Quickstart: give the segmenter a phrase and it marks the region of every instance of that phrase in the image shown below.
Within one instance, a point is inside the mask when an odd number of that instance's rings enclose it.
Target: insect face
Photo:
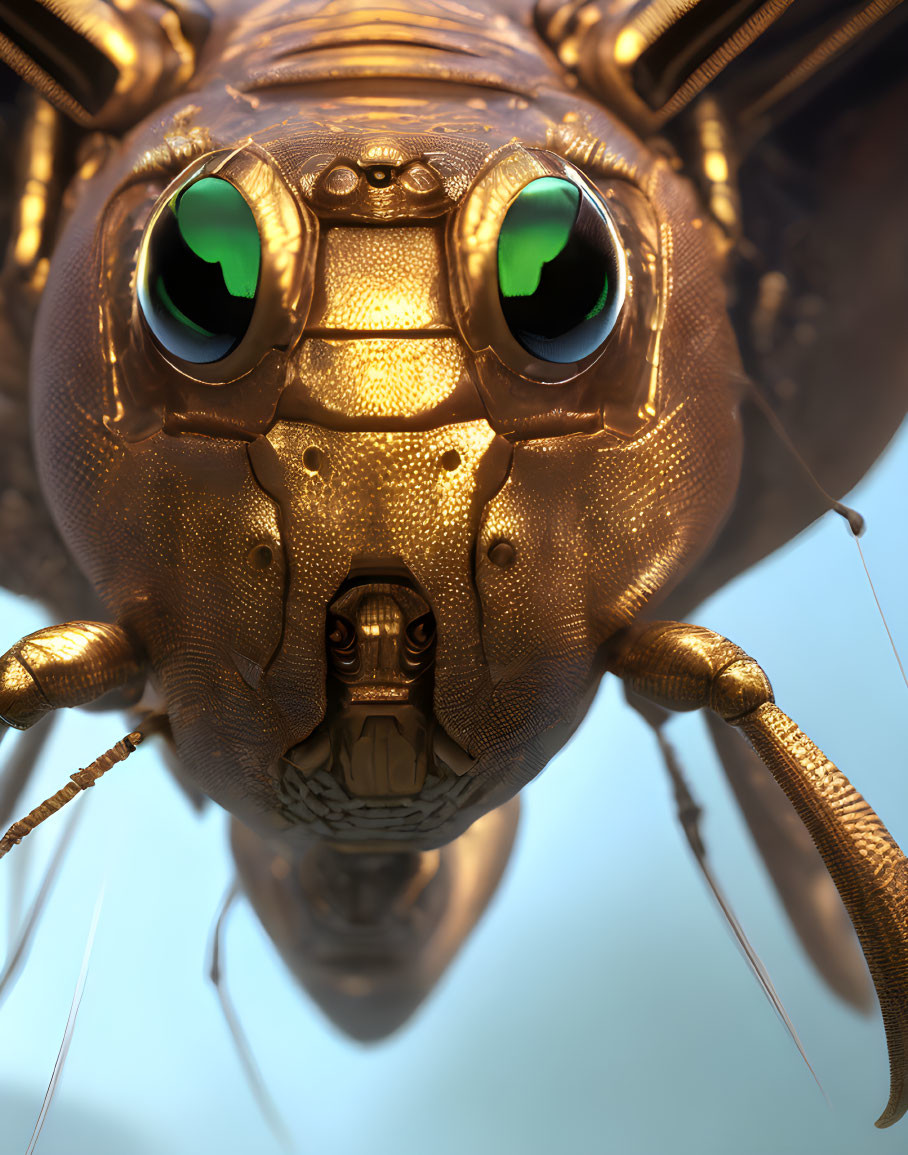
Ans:
[[[419,127],[383,113],[373,131],[353,130],[326,108],[262,99],[257,109],[189,109],[139,131],[132,154],[85,186],[44,300],[37,367],[39,453],[68,540],[115,615],[143,645],[166,703],[177,746],[202,789],[261,829],[367,844],[442,845],[536,774],[576,726],[597,683],[602,645],[672,584],[710,540],[733,490],[738,451],[731,380],[737,364],[710,240],[685,185],[642,147],[589,175],[561,156],[553,124],[528,113],[516,145],[513,108],[489,111],[489,132],[434,132],[438,108]],[[361,125],[369,101],[348,112]]]

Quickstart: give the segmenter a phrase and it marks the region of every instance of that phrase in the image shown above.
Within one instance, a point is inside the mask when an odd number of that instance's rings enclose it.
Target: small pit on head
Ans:
[[[271,564],[273,560],[273,551],[271,546],[266,543],[261,543],[252,547],[247,556],[247,562],[251,569],[260,571],[268,568]]]
[[[489,547],[488,554],[489,561],[498,568],[507,568],[512,565],[516,557],[516,550],[512,543],[504,540],[498,540]]]

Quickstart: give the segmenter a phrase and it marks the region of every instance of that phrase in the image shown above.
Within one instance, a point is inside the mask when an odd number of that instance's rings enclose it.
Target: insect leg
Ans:
[[[59,707],[85,705],[113,692],[140,688],[144,678],[143,665],[135,648],[121,627],[104,623],[74,622],[31,633],[0,658],[0,738],[7,726],[25,730]],[[70,776],[70,782],[9,828],[0,840],[0,859],[36,827],[82,791],[89,788],[114,765],[126,759],[146,736],[161,728],[160,716],[151,714],[144,723],[88,765]]]
[[[846,778],[774,703],[770,682],[756,662],[727,639],[700,627],[661,621],[621,640],[614,646],[610,666],[635,692],[667,708],[686,710],[709,707],[727,722],[741,729],[791,802],[814,841],[834,881],[858,935],[878,995],[887,1037],[891,1074],[890,1099],[876,1126],[885,1127],[899,1120],[908,1107],[908,862],[877,815]]]
[[[0,722],[18,729],[27,729],[49,712],[58,708],[85,705],[114,690],[121,690],[142,678],[143,664],[132,642],[120,626],[94,622],[72,622],[39,630],[25,637],[0,658]]]
[[[214,986],[222,1012],[248,1084],[261,1113],[278,1143],[287,1151],[292,1151],[293,1147],[289,1134],[278,1109],[268,1091],[248,1040],[226,986],[223,962],[224,950],[224,935],[227,917],[241,892],[238,880],[234,880],[220,904],[211,935],[207,968],[208,977]]]
[[[0,59],[76,122],[91,128],[120,129],[127,127],[187,82],[195,68],[196,42],[203,39],[209,23],[204,5],[141,3],[120,8],[100,0],[34,0],[29,16],[17,14],[18,5],[4,6],[4,34],[0,42]]]
[[[87,980],[90,961],[104,897],[103,887],[97,900],[84,952],[79,976],[71,1004],[68,1018],[55,1064],[29,1144],[24,1155],[33,1155],[59,1082],[70,1048]]]
[[[756,132],[787,107],[801,89],[813,90],[834,68],[828,67],[846,52],[860,52],[883,27],[896,28],[901,0],[870,0],[829,19],[829,5],[822,0],[768,0],[755,4],[718,4],[697,0],[645,0],[631,4],[617,4],[608,0],[536,0],[534,16],[537,29],[565,65],[608,107],[619,112],[625,122],[648,135],[686,108],[704,90],[719,91],[741,125]]]
[[[719,758],[754,841],[794,929],[808,957],[831,989],[855,1008],[866,1011],[872,1006],[872,987],[851,923],[833,882],[809,834],[792,807],[747,742],[712,713],[706,718]]]
[[[65,826],[52,855],[32,904],[18,932],[15,942],[11,943],[0,977],[0,1006],[13,988],[27,958],[31,942],[71,843],[82,811],[76,808]]]

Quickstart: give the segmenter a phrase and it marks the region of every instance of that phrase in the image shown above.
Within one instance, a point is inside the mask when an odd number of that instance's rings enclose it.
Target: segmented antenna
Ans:
[[[12,824],[0,841],[0,859],[4,856],[35,828],[83,791],[93,786],[100,777],[116,764],[125,760],[143,740],[145,734],[141,727],[129,734],[100,756],[87,767],[79,770],[70,776],[70,782],[20,820]]]

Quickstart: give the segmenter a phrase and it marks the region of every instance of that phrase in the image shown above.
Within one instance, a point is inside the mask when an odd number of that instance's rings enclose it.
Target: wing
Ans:
[[[0,453],[0,583],[10,591],[44,601],[57,620],[92,615],[95,598],[69,556],[53,524],[42,496],[30,443],[27,396],[29,339],[34,312],[40,295],[40,279],[46,257],[45,248],[59,189],[58,167],[66,153],[63,130],[56,113],[42,101],[24,98],[14,77],[5,70],[0,78],[0,109],[5,156],[20,154],[20,165],[4,166],[4,180],[0,198],[0,230],[8,253],[0,278]],[[50,171],[46,179],[34,179],[45,168]],[[42,229],[36,211],[48,227]],[[26,189],[31,202],[25,206]]]
[[[908,405],[908,288],[903,274],[908,242],[903,192],[908,185],[908,140],[903,127],[908,105],[904,61],[908,56],[908,29],[903,25],[892,35],[751,146],[739,169],[741,239],[732,269],[733,319],[754,392],[745,392],[741,415],[746,440],[742,479],[734,511],[704,564],[672,595],[670,612],[683,615],[731,578],[783,544],[828,508],[828,502],[810,480],[806,467],[835,499],[848,492],[877,459],[905,416]],[[779,426],[788,434],[803,463],[779,435]],[[768,421],[763,407],[767,404],[777,426]]]
[[[0,176],[0,243],[5,242],[6,256],[0,275],[0,533],[0,586],[44,601],[56,619],[97,617],[97,601],[64,548],[43,501],[30,445],[27,394],[28,349],[33,320],[54,241],[66,183],[75,170],[79,146],[91,129],[109,133],[124,131],[192,77],[197,49],[209,28],[204,0],[142,0],[125,8],[108,0],[34,0],[25,10],[20,0],[0,0],[0,121],[5,155],[18,155],[19,163]],[[26,84],[42,95],[26,96]]]

